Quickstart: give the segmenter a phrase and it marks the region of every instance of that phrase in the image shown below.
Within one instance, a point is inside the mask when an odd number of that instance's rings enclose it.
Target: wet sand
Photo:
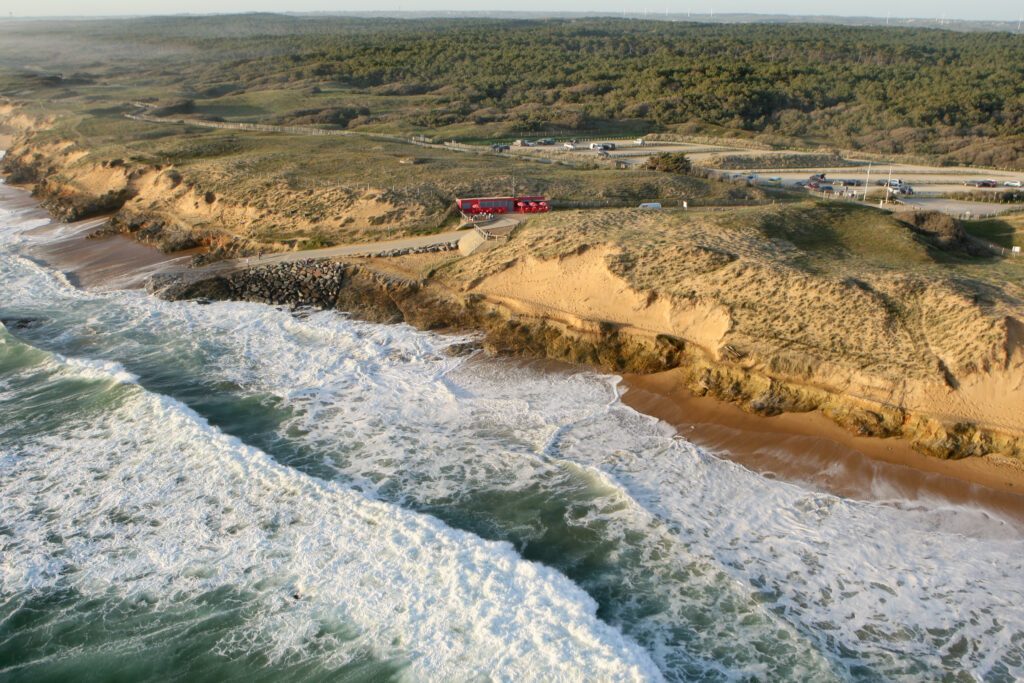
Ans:
[[[87,289],[129,289],[142,287],[149,276],[172,265],[185,265],[197,250],[167,254],[124,235],[116,234],[91,238],[87,236],[103,224],[104,218],[75,224],[81,229],[59,240],[35,247],[30,252],[33,257],[54,268],[61,270],[74,285]],[[37,230],[47,230],[48,226]]]
[[[768,418],[747,413],[735,406],[712,398],[694,396],[679,385],[670,372],[651,375],[625,375],[623,403],[674,426],[682,437],[723,458],[731,460],[765,476],[794,482],[841,496],[863,500],[940,502],[982,508],[1024,523],[1024,466],[990,457],[943,460],[916,452],[905,440],[856,437],[818,413],[786,414]]]
[[[88,237],[107,222],[106,216],[65,224],[53,221],[26,189],[0,183],[0,200],[5,208],[18,210],[21,219],[38,219],[41,225],[28,231],[29,235],[48,238],[45,242],[30,246],[26,255],[48,266],[61,271],[73,285],[84,288],[100,290],[141,288],[149,276],[168,267],[186,265],[193,254],[202,249],[167,254],[124,235],[116,234]]]

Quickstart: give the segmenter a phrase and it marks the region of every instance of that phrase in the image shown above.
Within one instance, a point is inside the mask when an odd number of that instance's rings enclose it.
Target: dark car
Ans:
[[[491,144],[490,147],[491,151],[498,152],[503,152],[510,151],[510,146],[506,144]]]

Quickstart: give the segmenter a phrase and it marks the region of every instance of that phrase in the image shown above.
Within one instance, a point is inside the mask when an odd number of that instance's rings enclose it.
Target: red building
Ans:
[[[521,196],[519,197],[502,197],[462,198],[456,199],[456,204],[462,213],[468,215],[518,213],[537,213],[550,211],[550,207],[545,197],[539,196]]]

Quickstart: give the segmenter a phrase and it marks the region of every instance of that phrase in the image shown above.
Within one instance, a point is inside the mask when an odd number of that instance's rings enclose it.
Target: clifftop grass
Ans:
[[[724,307],[732,321],[726,340],[739,351],[809,375],[822,363],[899,379],[933,379],[942,367],[954,375],[973,373],[999,361],[992,354],[1007,336],[1001,322],[1005,316],[1024,317],[1024,263],[946,252],[886,213],[864,207],[808,203],[714,211],[669,211],[616,210],[560,213],[531,219],[507,244],[441,268],[439,276],[456,286],[470,286],[524,259],[566,259],[587,254],[591,248],[610,244],[615,250],[606,258],[608,268],[651,301],[666,297],[684,306],[703,305]]]

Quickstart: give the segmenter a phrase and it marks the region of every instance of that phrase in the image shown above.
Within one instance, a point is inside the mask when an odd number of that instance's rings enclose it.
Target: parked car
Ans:
[[[544,138],[536,140],[537,145],[547,146],[551,146],[555,144],[555,140],[551,138]]]
[[[1009,181],[1004,181],[1003,186],[1008,187],[1013,187],[1018,188],[1022,187],[1022,181],[1018,180],[1007,180]]]
[[[510,150],[510,146],[507,144],[493,144],[489,146],[492,152],[505,152]]]
[[[563,148],[567,150],[574,150],[576,149],[576,145],[571,142],[567,142],[563,144]]]
[[[637,138],[635,141],[635,145],[640,146],[644,146],[646,145],[646,141],[642,138]]]
[[[997,186],[996,181],[989,179],[982,180],[973,180],[965,181],[964,184],[965,186],[981,188],[993,188]]]

